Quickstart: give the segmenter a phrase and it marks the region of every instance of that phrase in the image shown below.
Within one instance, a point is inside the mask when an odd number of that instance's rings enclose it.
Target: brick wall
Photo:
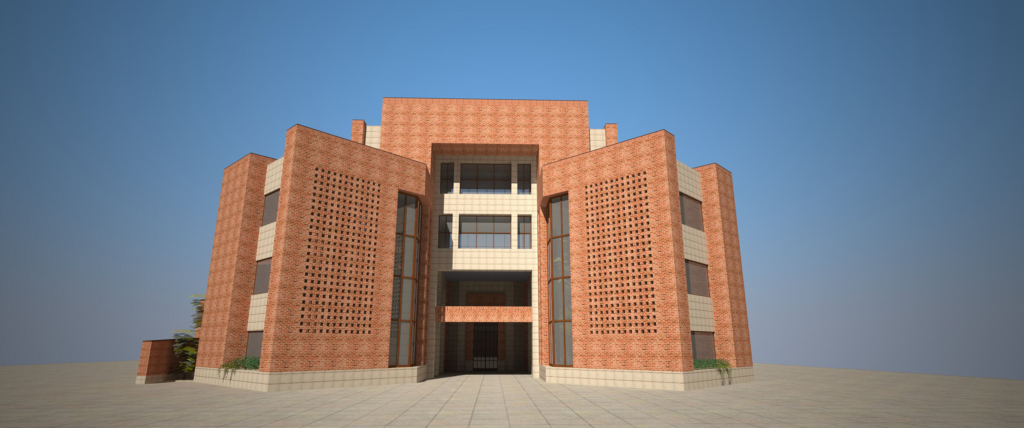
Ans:
[[[365,121],[356,119],[352,121],[351,141],[355,142],[359,144],[366,144],[366,128],[367,126]]]
[[[180,372],[179,365],[179,360],[174,354],[173,349],[174,339],[167,339],[163,340],[155,340],[143,341],[142,345],[137,373],[137,376],[155,376],[171,374]]]
[[[453,99],[384,98],[381,125],[381,149],[411,159],[429,164],[431,159],[431,145],[436,143],[449,144],[533,145],[539,146],[539,160],[541,165],[589,151],[589,126],[588,105],[586,101],[492,100]]]
[[[544,166],[541,171],[541,206],[547,211],[547,199],[569,192],[570,216],[574,367],[637,370],[692,371],[692,360],[683,253],[683,238],[679,206],[674,137],[665,130],[650,134]],[[543,327],[541,335],[541,360],[548,363],[548,269],[547,256],[548,216],[546,211],[539,219],[541,272],[540,317]]]
[[[218,210],[203,319],[202,346],[198,349],[197,366],[215,368],[228,361],[245,356],[247,336],[248,307],[255,279],[256,265],[255,255],[264,202],[264,188],[267,165],[275,159],[250,153],[225,169]]]
[[[432,189],[425,165],[325,133],[298,125],[288,130],[287,134],[262,354],[261,370],[272,372],[385,368],[388,364],[397,200],[399,191],[419,197],[425,213],[430,213]],[[427,278],[427,239],[421,239],[419,274],[419,338],[417,342],[417,364],[422,364]],[[430,231],[430,215],[421,215],[421,231]]]
[[[708,274],[715,321],[715,345],[717,358],[728,360],[734,367],[752,367],[752,360],[738,232],[732,177],[729,171],[716,163],[694,168],[700,173],[703,200],[702,207],[705,233],[707,237],[708,257]]]

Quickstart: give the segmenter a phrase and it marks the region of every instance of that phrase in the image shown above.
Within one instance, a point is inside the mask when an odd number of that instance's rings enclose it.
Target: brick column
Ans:
[[[752,367],[752,360],[738,232],[732,177],[731,172],[715,163],[695,168],[701,175],[703,217],[708,249],[708,272],[715,319],[715,347],[718,358],[726,359],[735,367]]]
[[[352,121],[351,141],[361,144],[366,144],[365,138],[366,134],[366,122],[363,120],[357,120]]]
[[[248,309],[255,279],[256,267],[255,253],[263,215],[265,177],[267,165],[275,159],[254,154],[249,154],[225,169],[218,211],[204,313],[202,337],[197,356],[197,367],[217,368],[226,361],[246,356]]]
[[[611,123],[604,125],[605,135],[605,146],[612,145],[618,143],[617,124]]]

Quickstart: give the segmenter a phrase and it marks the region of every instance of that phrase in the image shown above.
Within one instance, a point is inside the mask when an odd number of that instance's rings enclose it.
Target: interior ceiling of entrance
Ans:
[[[449,271],[443,272],[444,278],[448,281],[499,281],[522,282],[529,282],[531,278],[531,271],[480,271],[466,270],[464,271]]]

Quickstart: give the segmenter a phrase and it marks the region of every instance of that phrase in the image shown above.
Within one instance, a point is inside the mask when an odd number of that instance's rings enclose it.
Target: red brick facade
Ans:
[[[752,358],[739,244],[738,230],[731,172],[716,163],[695,168],[701,175],[701,184],[703,200],[702,208],[708,251],[708,275],[715,319],[715,345],[717,358],[728,360],[734,367],[752,367]]]
[[[249,154],[225,169],[218,211],[204,311],[202,343],[197,358],[197,367],[217,367],[226,362],[246,355],[248,310],[256,273],[255,254],[264,204],[264,188],[267,165],[275,159],[253,154]]]
[[[141,350],[137,376],[155,376],[171,374],[180,372],[179,365],[179,359],[175,356],[173,351],[174,339],[167,339],[165,340],[152,340],[143,342]]]
[[[385,98],[381,119],[380,150],[366,145],[366,121],[353,120],[351,140],[296,125],[286,134],[261,353],[261,372],[280,372],[388,368],[389,362],[397,200],[400,193],[415,196],[421,204],[414,366],[428,364],[428,307],[442,332],[446,323],[469,323],[466,346],[447,355],[472,361],[472,322],[532,323],[533,307],[511,307],[503,294],[467,294],[467,306],[429,305],[431,240],[434,199],[434,156],[518,156],[536,158],[536,235],[538,295],[531,299],[539,311],[540,364],[549,365],[548,203],[552,197],[569,196],[574,368],[685,371],[693,370],[680,196],[674,136],[663,130],[619,143],[616,123],[604,124],[606,146],[591,152],[587,101],[554,101]],[[225,169],[211,264],[198,367],[214,368],[246,353],[248,309],[256,272],[255,255],[262,217],[266,171],[273,159],[251,154]],[[731,174],[716,164],[698,168],[702,181],[704,225],[708,244],[709,278],[714,309],[716,354],[740,368],[752,365]],[[509,328],[509,344],[516,341],[529,325]],[[505,359],[505,324],[499,324],[499,354]],[[508,353],[521,356],[516,345]]]

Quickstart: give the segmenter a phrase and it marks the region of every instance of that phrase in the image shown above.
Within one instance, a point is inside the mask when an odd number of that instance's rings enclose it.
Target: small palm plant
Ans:
[[[192,316],[192,329],[188,330],[173,330],[175,342],[173,347],[175,355],[179,358],[179,366],[182,372],[188,377],[194,373],[198,348],[199,340],[195,335],[197,331],[201,328],[205,299],[205,295],[190,295],[189,297],[193,299],[191,302],[194,312]]]

